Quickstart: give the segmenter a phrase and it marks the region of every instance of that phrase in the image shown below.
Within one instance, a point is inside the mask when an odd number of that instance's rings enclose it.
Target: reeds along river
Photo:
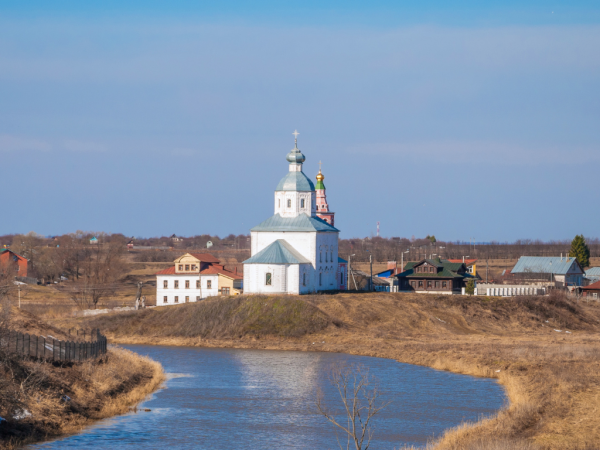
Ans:
[[[429,439],[465,421],[477,421],[483,416],[494,414],[505,402],[504,390],[493,380],[454,374],[396,362],[392,360],[330,353],[221,349],[129,345],[125,347],[161,362],[170,375],[165,388],[156,393],[134,413],[101,421],[79,434],[55,441],[37,445],[30,448],[165,449],[338,449],[334,428],[316,413],[314,406],[317,388],[321,387],[331,405],[339,405],[337,394],[329,382],[328,375],[331,365],[339,362],[362,364],[378,379],[383,399],[393,401],[375,420],[372,449],[394,449],[406,444],[423,445]]]

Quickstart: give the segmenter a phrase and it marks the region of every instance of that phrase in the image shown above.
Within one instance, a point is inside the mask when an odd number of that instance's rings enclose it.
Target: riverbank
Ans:
[[[0,416],[5,419],[0,425],[0,448],[12,449],[31,443],[50,439],[77,432],[97,420],[125,413],[159,387],[165,378],[162,366],[156,362],[121,348],[110,348],[106,356],[78,364],[42,362],[5,353],[0,356]],[[50,327],[29,314],[13,311],[13,323],[16,329],[33,333],[51,334],[58,338],[68,338],[60,330]]]
[[[111,314],[102,317],[61,321],[63,326],[75,322],[101,328],[113,342],[147,344],[338,352],[379,357],[465,374],[496,378],[505,388],[511,404],[493,418],[450,430],[430,447],[437,449],[593,449],[600,440],[600,420],[597,409],[600,404],[600,366],[599,309],[596,305],[576,304],[564,298],[481,298],[386,294],[342,294],[333,296],[281,297],[254,297],[209,300],[205,302],[131,313]]]

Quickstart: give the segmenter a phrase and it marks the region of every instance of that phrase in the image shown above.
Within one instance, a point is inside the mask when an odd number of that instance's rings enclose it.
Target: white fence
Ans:
[[[526,285],[478,285],[475,289],[475,295],[498,296],[512,296],[539,295],[546,295],[547,292],[545,287]]]

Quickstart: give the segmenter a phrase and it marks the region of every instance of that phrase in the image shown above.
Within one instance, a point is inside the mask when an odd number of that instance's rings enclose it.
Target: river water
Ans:
[[[338,448],[334,427],[315,412],[314,403],[318,387],[324,391],[326,400],[334,409],[340,405],[336,392],[329,382],[328,374],[333,363],[362,364],[377,378],[383,400],[392,402],[374,421],[373,450],[398,448],[405,444],[424,445],[429,439],[440,435],[445,429],[495,413],[506,401],[503,389],[493,380],[454,374],[384,359],[332,353],[195,348],[181,347],[128,345],[124,347],[159,361],[169,375],[165,388],[155,393],[134,412],[121,416],[100,421],[77,435],[28,447],[32,449],[86,448],[93,449],[332,449]]]

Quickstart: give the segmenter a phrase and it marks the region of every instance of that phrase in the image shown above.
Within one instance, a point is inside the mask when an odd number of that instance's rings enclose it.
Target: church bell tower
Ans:
[[[316,216],[325,221],[330,225],[334,227],[334,212],[330,212],[326,197],[326,189],[324,185],[323,181],[325,177],[322,173],[321,168],[319,168],[319,172],[316,177],[317,181],[316,188],[316,205],[317,207]]]

